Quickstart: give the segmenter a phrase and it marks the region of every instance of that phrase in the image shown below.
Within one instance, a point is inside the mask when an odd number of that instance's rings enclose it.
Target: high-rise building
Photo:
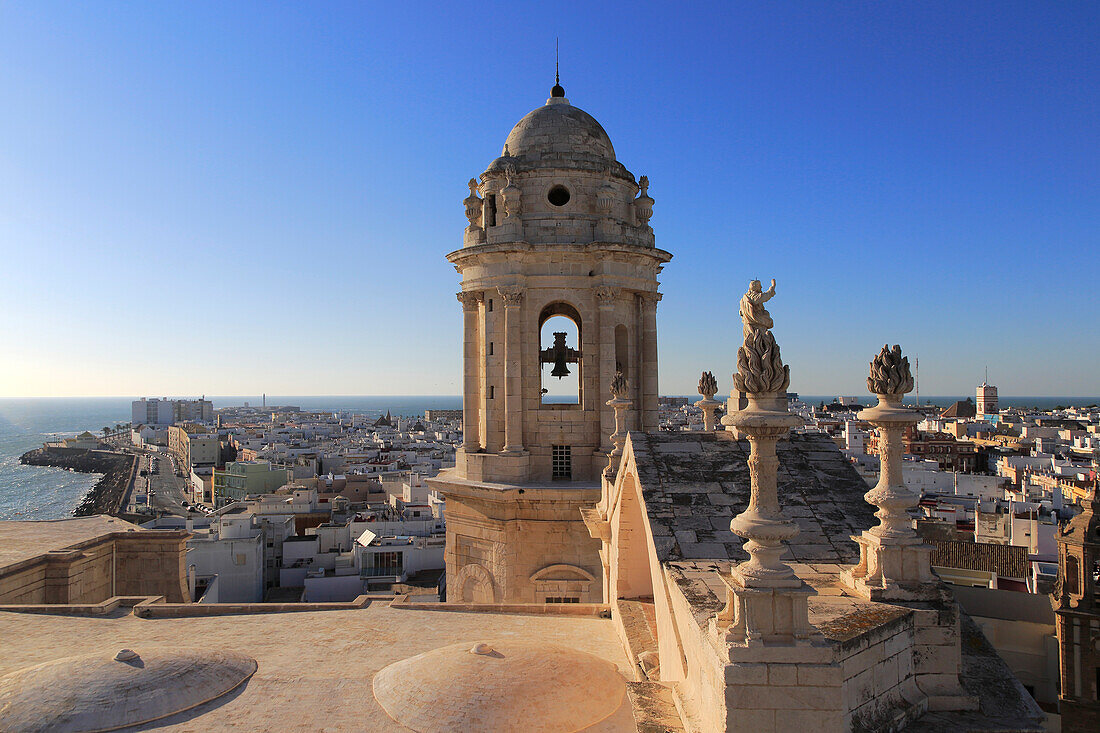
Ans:
[[[606,405],[612,380],[620,371],[628,381],[633,407],[627,416],[628,428],[655,431],[658,425],[657,334],[658,273],[672,255],[654,246],[647,178],[637,179],[617,158],[608,135],[593,117],[571,104],[558,84],[545,104],[522,118],[508,135],[502,153],[470,186],[464,247],[447,255],[462,277],[461,301],[464,316],[463,445],[456,455],[456,466],[431,482],[447,499],[447,570],[449,599],[488,602],[601,601],[599,543],[590,537],[579,512],[600,499],[600,479],[615,430],[614,411]],[[563,395],[561,384],[574,385]]]
[[[190,400],[174,400],[153,398],[151,399],[144,398],[132,401],[132,425],[166,426],[178,422],[210,422],[214,419],[212,402],[206,399]]]
[[[976,394],[976,410],[979,415],[988,415],[997,414],[999,410],[998,405],[998,390],[996,386],[989,385],[985,381],[977,387]]]

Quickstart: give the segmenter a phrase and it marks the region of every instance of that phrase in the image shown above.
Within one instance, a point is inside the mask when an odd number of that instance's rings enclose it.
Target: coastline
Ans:
[[[100,514],[118,515],[128,494],[137,465],[136,458],[127,454],[114,452],[71,448],[43,447],[28,451],[21,456],[19,462],[24,465],[57,467],[71,469],[76,472],[100,474],[100,478],[87,493],[73,512],[76,517]]]

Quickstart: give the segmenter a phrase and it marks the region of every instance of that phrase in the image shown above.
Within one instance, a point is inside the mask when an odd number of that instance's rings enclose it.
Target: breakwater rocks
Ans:
[[[48,447],[29,451],[21,456],[20,462],[26,465],[47,466],[65,468],[84,473],[100,473],[101,477],[74,511],[74,516],[86,516],[98,514],[116,514],[120,511],[131,483],[136,464],[135,457],[127,454],[104,451],[68,448]]]

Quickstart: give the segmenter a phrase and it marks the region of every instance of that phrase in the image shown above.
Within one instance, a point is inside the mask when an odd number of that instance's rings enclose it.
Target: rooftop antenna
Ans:
[[[565,98],[565,90],[560,84],[559,61],[559,55],[558,48],[559,46],[558,39],[556,36],[555,41],[555,85],[552,89],[551,94],[551,98]]]
[[[915,379],[915,383],[916,403],[918,408],[920,407],[919,390],[919,356],[915,355],[914,358]]]

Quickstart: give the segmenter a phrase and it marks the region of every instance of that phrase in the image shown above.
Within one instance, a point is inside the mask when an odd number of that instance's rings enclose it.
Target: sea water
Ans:
[[[86,430],[101,435],[102,428],[130,422],[132,397],[94,398],[0,399],[0,520],[56,519],[70,516],[86,493],[95,485],[101,475],[70,472],[66,469],[21,465],[18,460],[22,454],[47,442],[75,435]],[[344,411],[371,416],[383,415],[388,411],[394,416],[422,417],[426,409],[461,409],[461,398],[456,396],[417,397],[401,396],[268,396],[266,402],[267,406],[284,405],[299,406],[302,410],[331,412]],[[210,397],[215,408],[240,406],[247,402],[254,407],[262,406],[263,396],[248,397]]]

